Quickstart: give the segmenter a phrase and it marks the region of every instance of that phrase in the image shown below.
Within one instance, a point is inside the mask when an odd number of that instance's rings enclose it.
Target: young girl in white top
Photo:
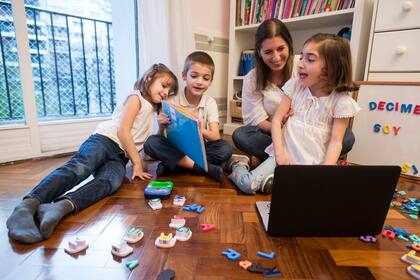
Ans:
[[[230,177],[233,181],[243,192],[252,194],[259,190],[271,194],[272,177],[276,164],[282,165],[287,164],[323,164],[330,165],[335,164],[339,157],[342,146],[343,137],[350,118],[354,116],[360,109],[356,102],[348,95],[348,91],[353,89],[350,45],[347,41],[335,35],[327,34],[316,34],[306,41],[303,48],[298,66],[298,79],[288,81],[283,87],[284,95],[272,121],[272,133],[273,143],[266,150],[269,157],[257,168],[249,173],[244,163],[240,160],[233,167]],[[290,109],[294,112],[282,129],[282,120]]]
[[[15,209],[7,221],[7,226],[10,238],[25,243],[34,243],[50,237],[57,225],[63,217],[73,212],[77,213],[104,197],[117,191],[123,181],[126,171],[125,167],[130,158],[133,166],[132,180],[137,177],[143,180],[152,178],[151,174],[144,172],[139,152],[147,138],[152,133],[153,123],[153,114],[160,106],[161,101],[171,95],[177,93],[178,85],[176,76],[163,64],[154,64],[135,85],[135,90],[128,96],[123,104],[119,104],[113,112],[112,119],[99,124],[95,131],[80,147],[70,160],[52,172],[39,183],[23,200]],[[81,182],[91,175],[95,178],[73,192],[66,193]],[[34,216],[37,212],[39,216],[39,229],[34,220]]]

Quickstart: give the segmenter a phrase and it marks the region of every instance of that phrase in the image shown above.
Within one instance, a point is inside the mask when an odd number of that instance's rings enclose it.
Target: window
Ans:
[[[54,0],[25,0],[25,6],[27,27],[37,113],[39,120],[52,120],[74,118],[80,118],[111,115],[115,105],[115,84],[112,43],[111,0],[74,0],[70,1]],[[2,54],[0,62],[0,122],[24,122],[24,111],[17,50],[11,4],[3,1],[0,4],[0,45]]]
[[[112,49],[111,45],[112,41],[110,6],[110,1],[103,0],[99,1],[60,1],[32,1],[26,1],[26,12],[31,50],[35,57],[33,71],[36,99],[36,104],[38,116],[40,120],[108,115],[112,113],[115,105],[115,84]]]
[[[1,53],[0,60],[0,123],[24,123],[24,113],[22,89],[17,49],[15,28],[13,20],[11,4],[6,2],[0,2],[0,49]]]

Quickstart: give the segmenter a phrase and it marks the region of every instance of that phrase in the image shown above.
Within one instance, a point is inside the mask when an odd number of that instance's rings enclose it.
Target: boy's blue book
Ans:
[[[207,164],[205,147],[200,127],[200,122],[198,118],[180,106],[176,106],[171,104],[166,101],[162,101],[162,107],[163,113],[167,115],[170,121],[166,128],[167,138],[170,144],[189,157],[197,164],[205,170],[207,171]]]

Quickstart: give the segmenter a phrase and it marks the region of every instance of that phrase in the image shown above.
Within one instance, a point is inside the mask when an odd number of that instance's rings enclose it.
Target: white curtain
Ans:
[[[177,76],[181,82],[181,73],[185,57],[194,50],[194,39],[193,30],[191,24],[191,10],[188,4],[188,0],[139,0],[138,10],[139,20],[138,20],[140,36],[140,75],[154,63],[163,63],[169,67]]]

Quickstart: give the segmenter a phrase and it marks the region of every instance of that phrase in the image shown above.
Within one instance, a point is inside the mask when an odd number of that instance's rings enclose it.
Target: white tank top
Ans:
[[[141,108],[137,114],[133,123],[131,130],[131,134],[133,138],[134,143],[138,151],[142,150],[145,140],[151,135],[153,127],[154,109],[151,103],[142,97],[140,91],[135,91],[129,94],[129,96],[136,95],[139,99],[141,103]],[[117,135],[117,131],[124,113],[124,103],[118,104],[114,111],[112,115],[112,119],[108,121],[103,122],[98,125],[94,133],[97,133],[105,136],[109,138],[119,145],[122,150],[124,150],[119,139]]]

